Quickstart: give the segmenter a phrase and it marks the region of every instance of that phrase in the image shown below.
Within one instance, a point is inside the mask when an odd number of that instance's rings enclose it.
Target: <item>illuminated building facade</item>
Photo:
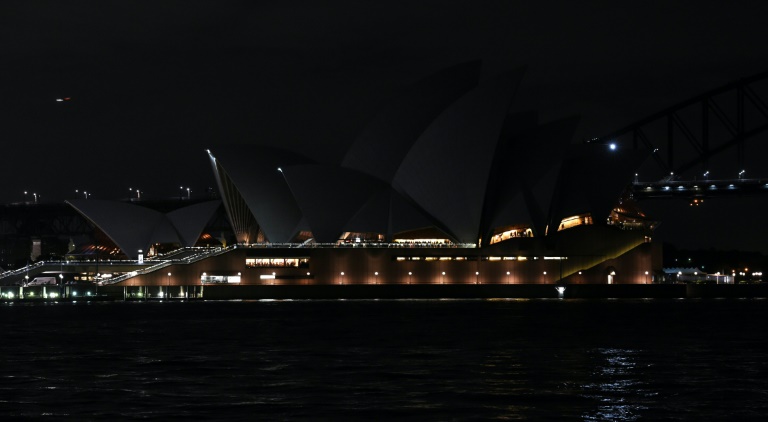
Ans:
[[[165,286],[167,295],[175,285],[186,295],[190,286],[221,285],[485,285],[570,283],[645,284],[661,267],[661,250],[650,240],[654,225],[622,193],[646,154],[597,144],[570,144],[577,118],[540,123],[536,112],[512,112],[514,94],[523,73],[514,71],[481,81],[479,63],[466,63],[440,72],[413,85],[406,93],[386,104],[351,144],[344,155],[329,163],[296,152],[271,146],[237,145],[216,147],[208,153],[223,205],[237,243],[217,252],[168,262],[154,269],[116,277],[115,286]],[[69,203],[107,234],[129,256],[152,242],[193,246],[219,202],[204,203],[170,214],[156,213],[123,205],[82,200]]]
[[[541,124],[535,112],[510,112],[521,72],[515,71],[481,81],[478,62],[447,69],[420,82],[381,109],[337,163],[321,162],[296,152],[265,146],[242,145],[219,147],[208,153],[240,250],[231,270],[242,273],[240,283],[326,284],[427,283],[431,284],[597,282],[644,283],[646,273],[661,269],[660,254],[650,242],[653,225],[636,207],[623,206],[618,199],[646,154],[636,151],[621,151],[603,144],[570,144],[577,120],[572,118]]]

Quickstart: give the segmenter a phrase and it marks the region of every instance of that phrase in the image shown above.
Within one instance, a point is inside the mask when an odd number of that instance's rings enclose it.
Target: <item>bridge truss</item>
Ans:
[[[667,180],[673,180],[679,175],[699,169],[701,177],[708,177],[713,156],[735,149],[736,162],[728,165],[738,169],[732,173],[742,179],[747,165],[745,147],[747,141],[767,138],[761,134],[768,132],[768,71],[743,79],[705,93],[666,109],[610,134],[593,140],[603,143],[615,142],[624,145],[630,144],[636,149],[643,148],[647,149]]]

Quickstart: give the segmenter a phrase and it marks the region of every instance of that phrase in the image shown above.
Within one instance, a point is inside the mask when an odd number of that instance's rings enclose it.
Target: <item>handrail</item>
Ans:
[[[159,261],[158,263],[139,270],[130,272],[125,274],[102,281],[100,285],[108,285],[115,284],[136,276],[153,272],[174,264],[181,264],[185,265],[225,253],[236,248],[238,245],[233,245],[228,247],[223,247],[212,248],[184,258],[178,259],[171,259]]]
[[[225,247],[205,248],[193,247],[181,248],[156,257],[141,264],[136,260],[114,260],[94,261],[90,260],[40,261],[21,268],[0,273],[0,280],[47,266],[53,266],[90,265],[98,263],[98,265],[115,265],[115,263],[126,265],[146,265],[142,268],[98,282],[102,285],[111,285],[139,275],[153,272],[174,264],[190,264],[208,258],[222,254],[238,248],[278,248],[282,247],[293,248],[350,248],[354,247],[377,248],[477,248],[476,244],[466,243],[432,243],[424,242],[402,243],[395,242],[391,243],[375,242],[369,243],[365,242],[340,244],[336,243],[274,243],[236,244]],[[173,256],[189,251],[199,250],[199,252],[182,258],[173,259]],[[171,259],[161,259],[167,257]]]

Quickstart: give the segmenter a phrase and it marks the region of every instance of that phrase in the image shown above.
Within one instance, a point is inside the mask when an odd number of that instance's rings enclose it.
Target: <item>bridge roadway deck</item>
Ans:
[[[695,180],[691,181],[671,180],[652,182],[635,182],[631,184],[632,196],[638,200],[646,199],[669,198],[677,197],[682,198],[703,198],[727,196],[752,195],[761,195],[768,194],[768,179],[735,179],[733,180]]]

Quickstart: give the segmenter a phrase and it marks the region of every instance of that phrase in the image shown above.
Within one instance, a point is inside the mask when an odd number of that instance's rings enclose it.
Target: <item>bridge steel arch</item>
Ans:
[[[744,169],[745,149],[745,142],[768,130],[768,86],[759,86],[768,84],[768,71],[766,71],[728,84],[704,93],[647,117],[612,133],[593,140],[603,143],[631,141],[634,149],[645,147],[665,174],[672,175],[681,174],[699,165],[708,170],[709,158],[735,147],[737,151],[738,169]],[[687,142],[688,149],[694,152],[692,160],[689,153],[684,157],[678,157],[679,142]],[[653,136],[649,136],[650,131],[654,131]]]

